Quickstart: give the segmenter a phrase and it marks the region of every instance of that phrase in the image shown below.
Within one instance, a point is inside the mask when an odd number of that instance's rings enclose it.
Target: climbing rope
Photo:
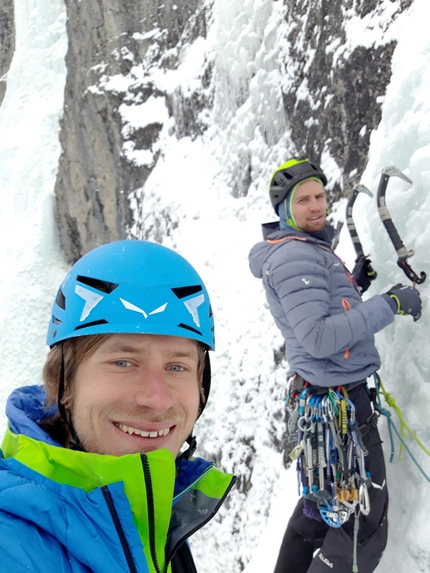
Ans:
[[[405,441],[405,430],[407,430],[412,437],[426,454],[430,457],[430,452],[411,429],[404,419],[403,414],[392,395],[386,391],[381,379],[376,372],[373,374],[375,386],[376,402],[375,406],[378,412],[387,418],[391,449],[390,462],[393,461],[395,449],[394,447],[393,430],[399,438],[400,443],[399,460],[403,459],[401,453],[405,449],[417,467],[420,472],[429,483],[430,479],[418,462]],[[391,412],[382,406],[380,397],[381,393],[387,403],[396,413],[400,421],[400,433],[392,419]]]

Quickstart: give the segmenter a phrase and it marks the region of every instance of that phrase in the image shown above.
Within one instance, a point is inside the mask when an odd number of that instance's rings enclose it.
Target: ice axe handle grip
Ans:
[[[407,257],[414,253],[412,251],[408,253],[391,218],[391,216],[386,205],[385,194],[390,176],[391,175],[383,172],[379,184],[377,194],[377,205],[380,218],[384,225],[391,241],[397,253],[398,257],[397,264],[411,281],[417,284],[422,284],[426,279],[426,273],[421,271],[420,277],[415,273],[407,262]]]
[[[413,283],[420,284],[424,283],[426,279],[426,273],[422,271],[420,273],[420,277],[415,273],[407,262],[406,258],[398,258],[397,263],[399,267],[403,270],[406,275]]]
[[[403,249],[405,250],[405,247],[391,218],[382,221],[386,229],[390,239],[396,251],[397,252]]]

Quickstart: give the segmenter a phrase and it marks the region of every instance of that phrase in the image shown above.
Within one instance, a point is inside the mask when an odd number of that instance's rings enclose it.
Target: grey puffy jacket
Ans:
[[[328,243],[310,234],[298,232],[292,229],[282,230],[275,223],[263,225],[263,234],[266,240],[255,245],[250,251],[249,260],[251,271],[255,277],[262,278],[271,313],[285,340],[286,348],[285,353],[289,368],[288,375],[297,373],[314,386],[326,387],[356,383],[363,380],[380,367],[380,358],[374,343],[374,334],[392,322],[394,315],[389,303],[379,294],[363,302],[351,275],[342,262],[333,251]]]

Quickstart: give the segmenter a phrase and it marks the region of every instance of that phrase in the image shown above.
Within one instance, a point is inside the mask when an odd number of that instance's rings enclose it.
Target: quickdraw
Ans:
[[[291,460],[296,460],[298,481],[298,494],[311,501],[315,502],[322,520],[330,527],[339,528],[354,515],[353,540],[353,556],[352,573],[358,573],[357,555],[359,522],[360,515],[368,516],[370,512],[369,487],[382,487],[372,482],[371,475],[365,470],[365,458],[368,453],[362,439],[364,435],[376,426],[379,416],[383,415],[387,417],[391,448],[390,463],[394,455],[393,430],[398,435],[402,448],[406,449],[419,470],[429,483],[430,478],[421,467],[404,440],[403,429],[407,430],[426,454],[430,456],[430,451],[421,443],[404,420],[401,412],[391,395],[386,392],[376,371],[373,375],[375,387],[367,387],[373,408],[373,413],[362,427],[358,427],[355,416],[355,407],[343,387],[316,390],[305,383],[303,388],[301,377],[292,376],[288,383],[287,409],[289,413],[288,430],[290,441],[294,440],[298,443],[290,454]],[[391,413],[382,407],[380,393],[384,396],[390,406],[394,408],[401,421],[402,431],[398,431],[391,418]],[[300,390],[294,387],[295,381],[300,386]]]
[[[287,408],[290,414],[289,423],[289,435],[297,438],[297,444],[289,457],[297,461],[298,484],[299,492],[307,499],[316,503],[321,517],[330,527],[339,527],[357,512],[367,516],[370,510],[368,489],[372,481],[365,469],[365,458],[367,451],[362,440],[361,430],[356,422],[354,405],[349,399],[346,391],[343,387],[333,388],[320,392],[309,386],[300,391],[291,389],[287,403]]]
[[[290,415],[288,425],[290,440],[294,439],[298,442],[289,457],[297,462],[298,494],[311,501],[315,502],[322,520],[331,528],[340,528],[354,514],[353,562],[352,569],[353,573],[358,573],[357,555],[359,520],[361,514],[367,516],[370,511],[368,490],[372,483],[370,475],[365,468],[365,457],[368,453],[362,440],[362,432],[356,421],[354,404],[348,397],[347,391],[342,387],[317,390],[305,383],[304,388],[298,390],[292,385],[297,378],[293,376],[289,382],[289,392],[287,400],[287,409]],[[373,415],[363,428],[364,433],[377,422]]]

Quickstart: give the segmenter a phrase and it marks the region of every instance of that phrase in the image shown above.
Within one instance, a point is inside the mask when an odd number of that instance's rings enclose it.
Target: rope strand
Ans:
[[[418,469],[428,482],[430,482],[430,478],[424,471],[412,453],[405,441],[404,430],[406,429],[412,437],[426,454],[430,457],[430,452],[419,439],[413,431],[409,427],[405,421],[401,410],[397,404],[393,396],[385,390],[380,377],[376,372],[374,375],[375,385],[378,403],[377,407],[381,414],[387,417],[391,444],[391,452],[390,461],[391,463],[394,455],[394,448],[392,434],[392,430],[393,428],[400,441],[400,450],[399,459],[402,460],[401,451],[405,448]],[[381,406],[380,394],[383,395],[387,403],[396,413],[400,419],[401,431],[399,432],[392,419],[390,412]]]

